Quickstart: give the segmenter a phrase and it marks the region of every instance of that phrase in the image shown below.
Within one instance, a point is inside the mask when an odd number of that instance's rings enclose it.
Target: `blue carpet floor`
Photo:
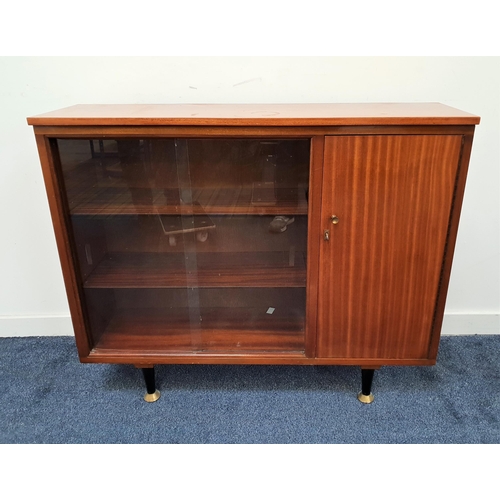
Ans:
[[[144,383],[140,371],[131,366],[79,364],[73,337],[0,338],[0,443],[500,443],[500,335],[443,337],[437,365],[430,367],[384,367],[375,374],[373,389],[376,401],[370,405],[360,404],[355,398],[360,386],[360,370],[356,367],[239,366],[166,365],[157,367],[157,384],[162,393],[161,399],[151,405],[143,401]]]

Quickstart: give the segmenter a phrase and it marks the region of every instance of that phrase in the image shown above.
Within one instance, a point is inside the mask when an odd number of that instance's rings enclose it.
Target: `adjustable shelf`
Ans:
[[[181,204],[179,200],[179,190],[140,188],[122,188],[110,187],[96,188],[92,186],[69,197],[69,210],[72,215],[140,215],[157,214],[172,215],[176,214],[189,215],[219,214],[290,215],[307,215],[306,189],[275,188],[275,194],[276,202],[267,204],[252,201],[254,190],[252,186],[236,186],[232,188],[194,188],[191,193],[192,203]]]
[[[177,253],[121,253],[107,254],[83,284],[85,288],[176,288],[197,287],[201,288],[280,287],[306,287],[306,266],[304,254],[300,252],[241,252],[237,253],[221,252],[191,254]]]

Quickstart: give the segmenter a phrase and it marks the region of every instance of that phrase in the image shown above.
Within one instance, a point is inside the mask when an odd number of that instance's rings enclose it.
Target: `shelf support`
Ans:
[[[160,397],[160,391],[156,390],[155,375],[154,366],[152,367],[143,367],[141,368],[144,378],[146,386],[146,393],[143,399],[147,402],[153,402],[157,401]]]
[[[368,404],[372,403],[374,399],[371,389],[375,369],[368,369],[362,368],[361,373],[362,371],[362,389],[358,396],[358,400],[363,403]]]

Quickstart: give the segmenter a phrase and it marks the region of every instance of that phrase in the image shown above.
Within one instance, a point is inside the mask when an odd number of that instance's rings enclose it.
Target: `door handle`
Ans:
[[[339,217],[335,215],[330,216],[330,220],[333,225],[337,225],[339,222]],[[329,241],[330,239],[330,231],[328,230],[324,230],[323,237],[324,241]]]

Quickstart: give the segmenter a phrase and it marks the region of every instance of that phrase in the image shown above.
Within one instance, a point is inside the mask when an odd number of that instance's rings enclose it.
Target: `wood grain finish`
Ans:
[[[83,362],[129,363],[144,366],[160,363],[194,363],[356,365],[371,368],[383,365],[429,365],[435,363],[474,129],[480,117],[435,103],[377,104],[247,105],[197,105],[77,106],[27,119],[34,125],[80,357]],[[62,161],[56,139],[70,139],[123,139],[165,141],[179,138],[250,141],[297,139],[310,141],[309,189],[301,182],[300,195],[288,203],[283,195],[275,206],[251,205],[252,174],[244,164],[233,165],[213,183],[214,162],[204,155],[198,173],[191,191],[201,205],[173,203],[178,186],[169,178],[147,178],[130,162],[122,177],[105,178],[94,165],[95,178]],[[197,216],[198,212],[209,212],[218,228],[202,246],[190,235],[171,247],[159,224],[159,214]],[[231,254],[249,251],[280,254],[293,247],[296,252],[294,266],[281,265],[273,258],[248,263],[248,268],[212,259],[211,253]],[[179,252],[190,252],[196,245],[200,266],[169,268],[164,261]],[[265,239],[273,216],[293,213],[296,222],[273,240]],[[268,317],[262,314],[272,302],[279,313]],[[104,159],[116,170],[117,156]],[[330,242],[322,241],[324,229],[330,230]],[[340,224],[333,226],[328,217],[338,215]],[[196,324],[197,309],[205,321]],[[148,167],[156,167],[154,153]],[[87,154],[89,166],[97,160]],[[168,278],[161,271],[168,267]],[[196,279],[188,276],[196,270]]]
[[[324,229],[330,229],[331,239],[322,244],[320,266],[322,271],[320,281],[318,356],[345,358],[427,358],[456,176],[461,150],[462,136],[399,136],[344,137],[326,137],[322,221]],[[333,226],[328,218],[335,213],[339,218],[339,223]]]
[[[321,125],[391,125],[474,124],[479,123],[479,117],[438,103],[315,103],[313,104],[207,104],[111,105],[78,105],[28,118],[28,124],[39,126],[76,126],[97,125],[101,126],[122,125],[197,125],[201,126],[220,125],[242,126],[249,125],[259,126],[280,125],[294,126]]]
[[[42,136],[37,136],[36,140],[54,230],[69,306],[79,355],[81,359],[89,353],[92,347],[92,342],[87,327],[85,307],[82,300],[81,283],[77,275],[76,266],[76,254],[70,232],[69,216],[61,181],[61,169],[56,142]]]
[[[270,206],[252,205],[252,187],[242,187],[230,189],[193,189],[192,193],[194,204],[181,206],[178,202],[168,202],[175,196],[167,197],[165,189],[115,188],[106,188],[98,189],[91,187],[71,198],[70,211],[72,215],[147,215],[156,214],[169,215],[232,214],[277,215],[286,214],[301,215],[307,213],[307,204],[303,190],[299,200],[291,196],[290,202],[286,200],[286,191],[283,195],[278,192],[277,196],[282,200]],[[173,195],[178,195],[178,191],[171,190]]]
[[[121,253],[107,254],[83,285],[87,288],[184,288],[188,287],[209,288],[271,287],[275,288],[306,287],[306,271],[304,255],[295,251],[292,259],[289,252],[258,252],[185,254],[181,253],[172,254],[160,253]],[[187,265],[187,258],[191,263]]]
[[[294,314],[289,310],[284,314],[266,314],[262,309],[244,308],[201,308],[194,316],[192,310],[186,309],[170,310],[166,308],[162,310],[152,309],[131,309],[118,311],[95,348],[102,350],[149,351],[193,353],[198,352],[246,353],[285,352],[304,352],[304,316]]]
[[[311,139],[310,164],[309,211],[308,221],[308,236],[307,241],[308,245],[307,260],[307,293],[306,297],[307,303],[306,308],[307,314],[306,343],[306,355],[310,357],[316,357],[317,328],[317,309],[319,277],[320,270],[319,265],[320,242],[321,226],[321,206],[324,152],[324,136],[316,136]]]
[[[137,125],[133,126],[87,126],[83,125],[73,126],[34,126],[35,135],[51,138],[58,138],[70,139],[83,138],[106,139],[110,137],[119,138],[190,138],[202,136],[208,138],[251,138],[270,139],[287,138],[302,139],[316,136],[339,135],[392,135],[401,133],[401,125],[347,125],[343,123],[338,125],[293,126],[273,126],[269,125],[255,126],[192,126],[188,125],[166,126]],[[403,133],[415,135],[427,134],[438,135],[461,134],[473,134],[475,125],[456,124],[451,120],[447,125],[405,125]]]
[[[447,294],[459,224],[461,210],[465,189],[467,175],[472,146],[473,138],[473,134],[463,135],[462,149],[451,209],[451,214],[448,227],[447,238],[436,306],[428,354],[429,359],[435,360],[437,356],[438,348],[445,307]]]

